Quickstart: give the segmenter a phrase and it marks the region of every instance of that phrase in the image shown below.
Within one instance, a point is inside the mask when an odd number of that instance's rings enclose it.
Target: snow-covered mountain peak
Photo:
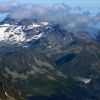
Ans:
[[[9,23],[9,19],[8,21],[5,21],[0,24],[0,42],[2,42],[6,43],[7,41],[7,45],[9,43],[13,44],[18,43],[27,42],[32,40],[36,40],[42,37],[44,33],[43,32],[39,32],[39,30],[43,28],[44,26],[44,28],[50,24],[47,22],[31,22],[31,23],[27,25],[28,24],[25,25],[20,22],[16,22],[12,21],[12,23]],[[28,35],[32,34],[31,35],[31,36]]]
[[[12,45],[16,45],[18,47],[33,47],[35,48],[39,47],[38,51],[39,49],[41,52],[41,48],[44,49],[49,49],[53,47],[57,47],[58,48],[64,45],[68,45],[72,43],[81,42],[88,42],[92,41],[92,37],[87,34],[83,33],[83,35],[80,31],[79,34],[77,31],[76,33],[70,32],[63,28],[60,24],[56,24],[52,22],[40,21],[33,19],[26,19],[19,21],[14,20],[16,19],[12,19],[6,18],[5,20],[0,23],[0,47],[5,46],[9,46],[9,45],[13,47]]]
[[[23,31],[22,33],[21,26],[12,25],[8,24],[2,24],[4,25],[0,25],[0,41],[5,42],[10,42],[14,43],[17,42],[21,42],[25,40],[25,35]],[[20,34],[15,34],[18,33],[19,33],[20,31]]]

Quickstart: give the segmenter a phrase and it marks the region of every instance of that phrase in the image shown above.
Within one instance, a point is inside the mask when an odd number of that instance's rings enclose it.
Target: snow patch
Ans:
[[[47,22],[41,22],[41,24],[46,26],[50,23]]]
[[[75,79],[84,83],[87,84],[91,82],[91,79],[90,78],[78,77],[74,77]]]
[[[44,34],[45,33],[41,33],[38,35],[34,35],[31,39],[27,39],[27,41],[36,40],[37,40],[43,36]]]

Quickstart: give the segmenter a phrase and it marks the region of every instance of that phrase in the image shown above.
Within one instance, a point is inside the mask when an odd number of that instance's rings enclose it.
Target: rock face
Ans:
[[[21,91],[12,83],[6,78],[2,75],[0,75],[0,100],[25,100],[23,96],[22,95]]]
[[[95,94],[99,94],[97,87],[99,90],[99,85],[98,81],[100,74],[100,46],[99,42],[96,41],[96,39],[85,33],[78,32],[72,33],[67,31],[60,26],[61,25],[51,23],[49,22],[39,21],[35,19],[26,19],[19,21],[14,19],[8,18],[5,19],[5,20],[0,23],[0,73],[6,77],[7,77],[7,81],[6,79],[1,77],[0,80],[0,94],[1,99],[6,100],[24,100],[20,91],[21,90],[24,95],[26,100],[56,100],[54,99],[61,100],[100,100],[100,97]],[[15,86],[11,85],[11,83],[17,85],[19,89],[18,90]]]

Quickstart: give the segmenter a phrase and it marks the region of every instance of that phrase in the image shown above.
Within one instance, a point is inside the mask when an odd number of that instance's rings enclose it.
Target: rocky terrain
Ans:
[[[94,37],[84,32],[70,32],[64,29],[61,25],[48,22],[40,21],[39,21],[35,19],[25,19],[20,21],[7,17],[5,20],[0,23],[0,72],[5,78],[0,77],[0,88],[1,92],[0,96],[2,100],[56,100],[54,99],[61,100],[100,100],[100,87],[99,83],[100,75],[100,51],[99,34],[96,34]],[[18,87],[18,91],[16,87],[12,87],[12,85],[6,80],[10,80],[11,84],[16,84]],[[8,90],[5,89],[7,88]]]

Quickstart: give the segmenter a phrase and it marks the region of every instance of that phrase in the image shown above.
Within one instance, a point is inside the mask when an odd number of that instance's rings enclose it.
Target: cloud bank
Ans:
[[[65,29],[74,30],[78,30],[82,28],[84,29],[85,28],[90,24],[98,24],[98,23],[100,20],[100,14],[98,13],[97,15],[93,16],[92,17],[89,13],[89,11],[81,11],[83,10],[79,7],[77,7],[77,11],[75,14],[72,10],[68,5],[64,4],[60,4],[60,3],[52,5],[47,6],[44,4],[23,4],[11,3],[7,2],[9,3],[0,3],[0,13],[6,13],[8,14],[10,18],[15,18],[13,19],[19,20],[33,18],[40,20],[52,22],[57,24],[61,24]]]

